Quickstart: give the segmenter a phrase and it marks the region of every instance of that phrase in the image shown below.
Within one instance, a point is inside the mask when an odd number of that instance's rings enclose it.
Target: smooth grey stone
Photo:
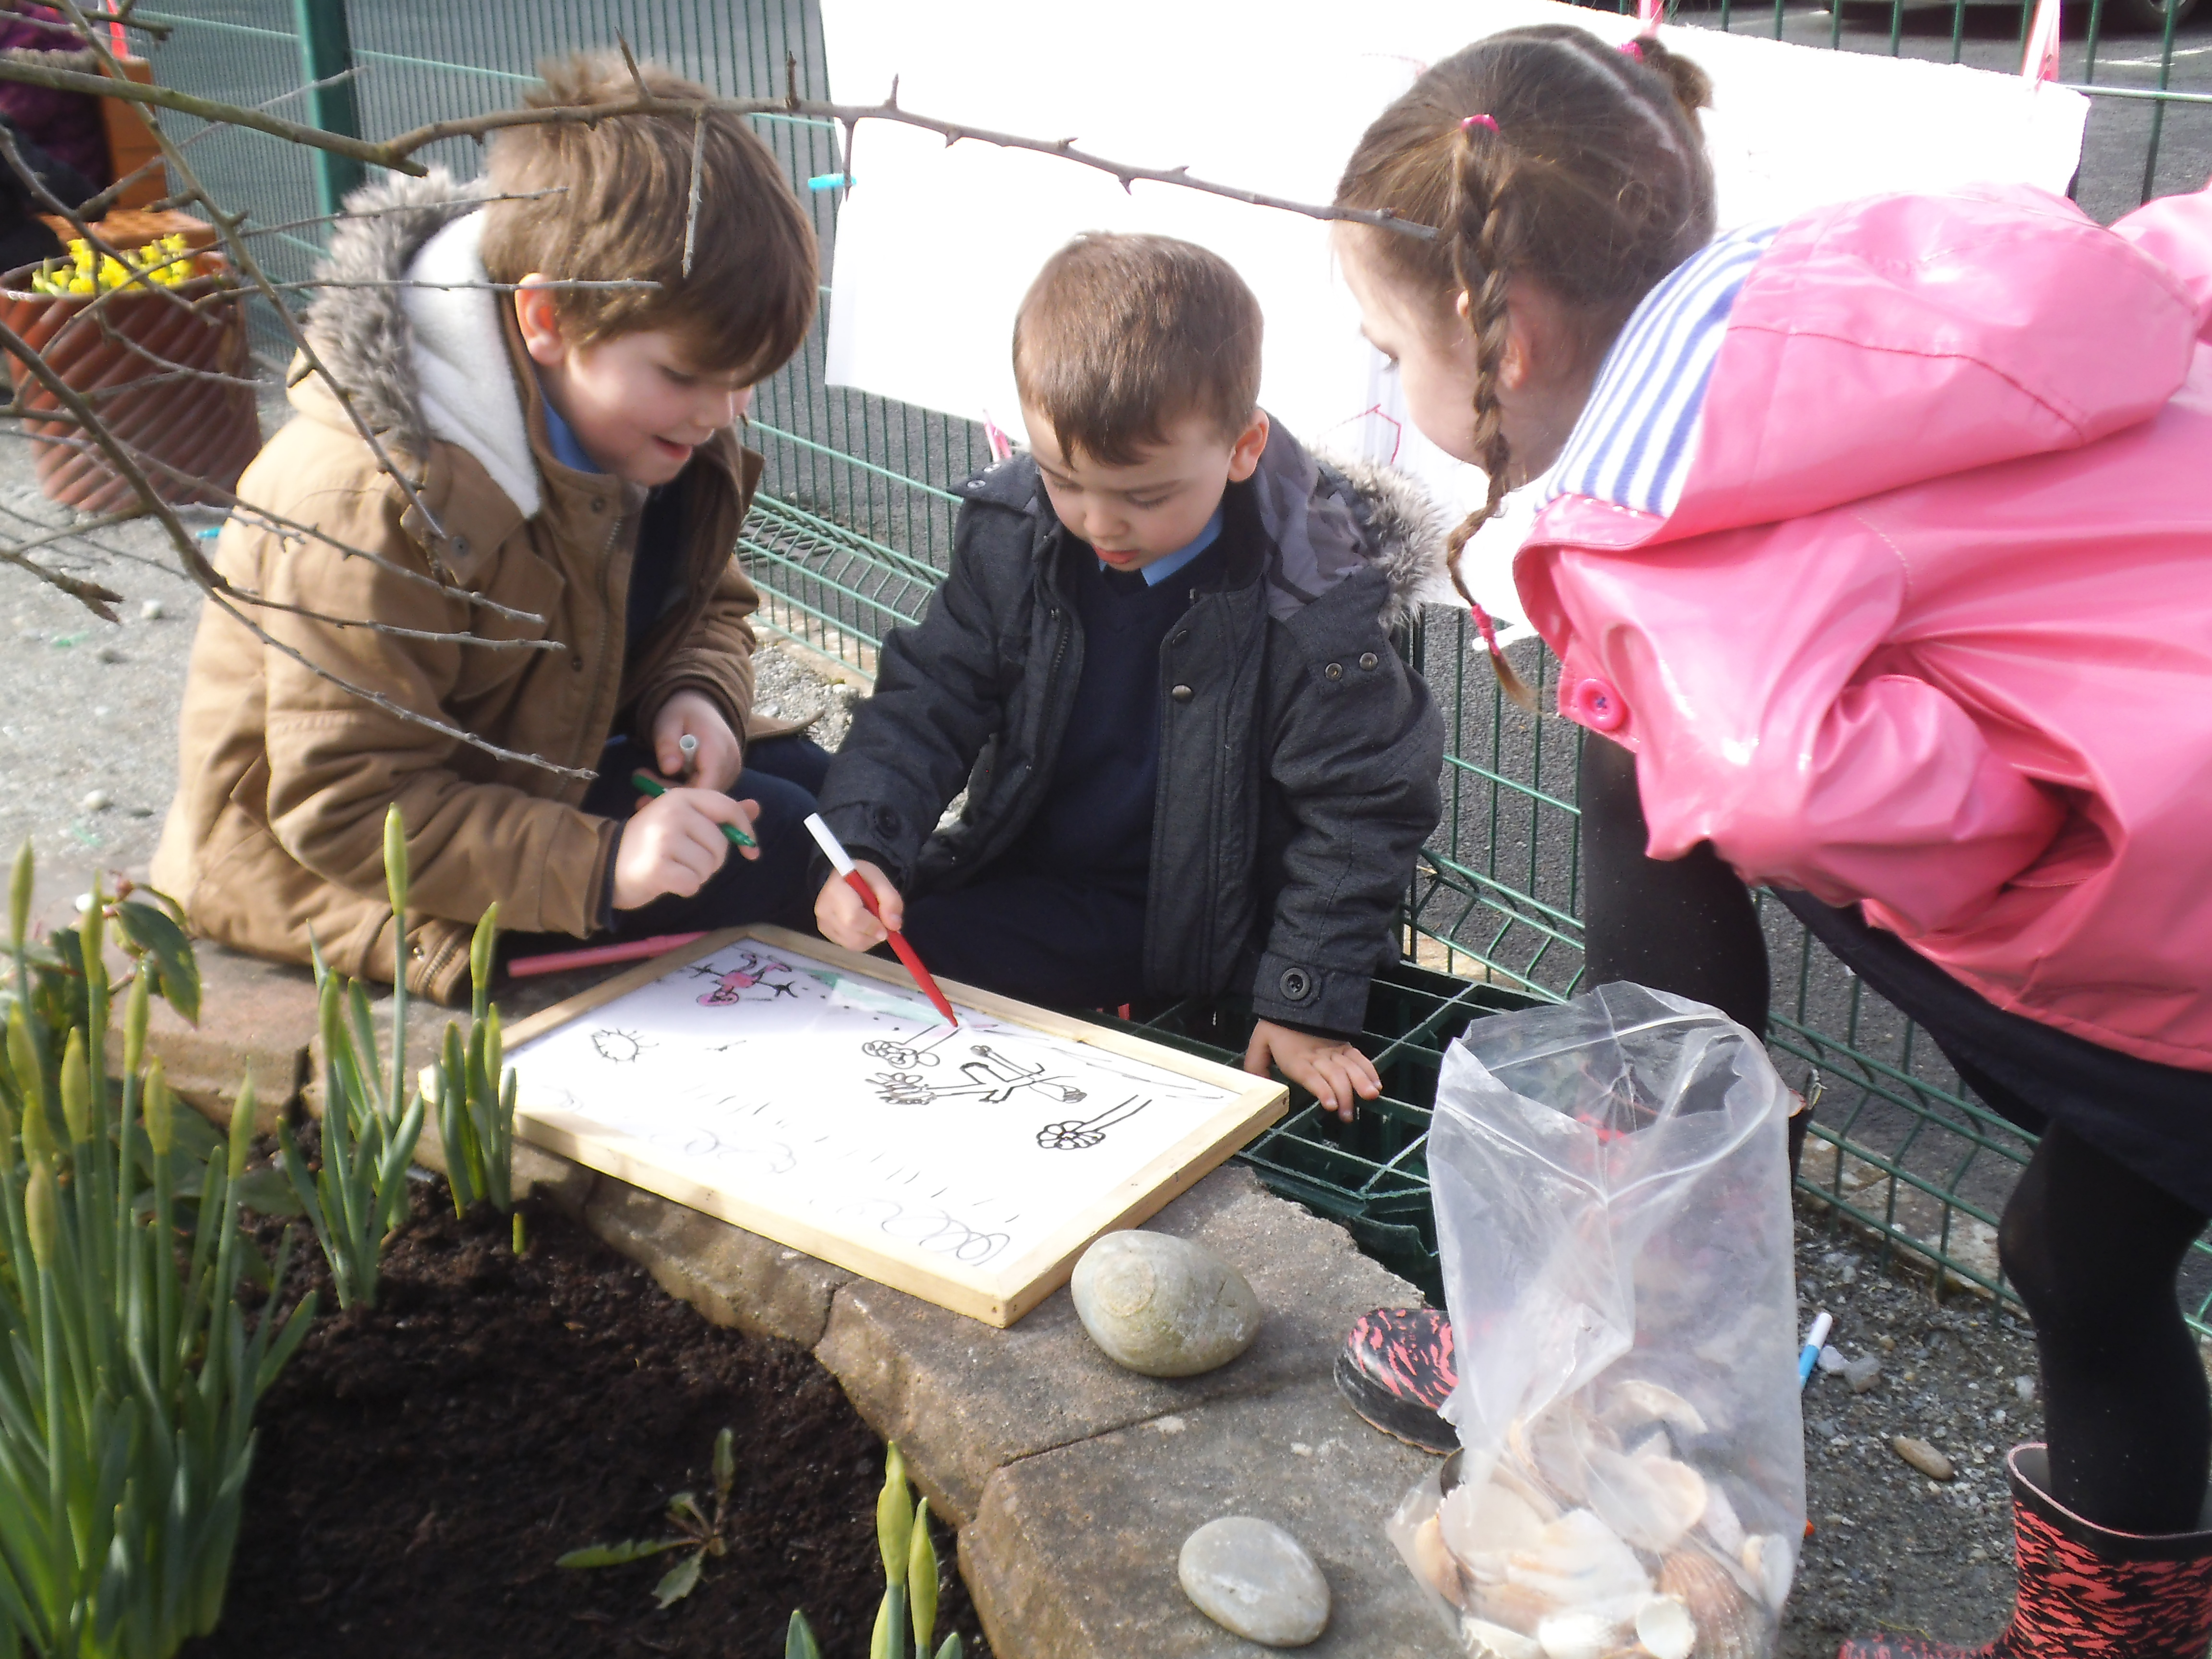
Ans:
[[[1164,1377],[1192,1376],[1215,1369],[1240,1355],[1254,1340],[1262,1319],[1261,1305],[1244,1279],[1225,1261],[1200,1244],[1169,1235],[1140,1231],[1107,1233],[1087,1249],[1074,1269],[1071,1289],[1077,1314],[1091,1339],[1115,1362],[1140,1374]]]
[[[1291,1534],[1268,1522],[1249,1516],[1215,1519],[1188,1535],[1179,1555],[1178,1575],[1183,1590],[1203,1613],[1234,1633],[1261,1644],[1279,1648],[1300,1647],[1314,1642],[1327,1627],[1332,1602],[1328,1583],[1307,1553]]]

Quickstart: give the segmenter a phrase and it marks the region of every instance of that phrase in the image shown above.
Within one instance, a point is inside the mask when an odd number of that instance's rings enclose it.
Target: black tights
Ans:
[[[2205,1224],[2205,1216],[2118,1164],[2062,1126],[2046,1129],[2001,1219],[2000,1259],[2033,1319],[2041,1370],[2053,1498],[2095,1523],[2117,1531],[2155,1534],[2195,1530],[2206,1495],[2208,1464],[2212,1464],[2212,1410],[2205,1372],[2178,1303],[2174,1281],[2185,1251]]]
[[[2047,1127],[2002,1218],[2001,1261],[2035,1323],[2054,1498],[2094,1523],[2115,1530],[2159,1534],[2194,1529],[2205,1499],[2212,1431],[2206,1376],[2176,1297],[2175,1279],[2184,1255],[2205,1223],[2203,1215],[2057,1124]],[[1708,845],[1670,863],[1649,860],[1632,754],[1609,741],[1589,736],[1584,743],[1580,776],[1589,984],[1626,979],[1711,1004],[1753,1030],[1764,1030],[1770,993],[1765,947],[1749,893]],[[1969,1066],[1961,1068],[1998,1110],[2014,1103],[2002,1087]]]

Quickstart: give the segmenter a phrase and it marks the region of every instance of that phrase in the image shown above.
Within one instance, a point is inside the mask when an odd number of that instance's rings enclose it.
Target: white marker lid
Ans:
[[[805,821],[805,825],[817,844],[841,875],[851,875],[856,872],[854,862],[819,814],[811,814]]]

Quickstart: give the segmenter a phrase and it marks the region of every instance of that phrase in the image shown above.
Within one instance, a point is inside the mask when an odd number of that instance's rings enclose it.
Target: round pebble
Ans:
[[[139,610],[142,620],[151,621],[161,619],[165,613],[165,608],[162,601],[157,599],[145,600]]]
[[[112,798],[107,791],[101,789],[94,789],[84,795],[81,803],[82,810],[88,811],[98,811],[106,810],[112,805]]]
[[[1074,1269],[1071,1292],[1079,1317],[1093,1340],[1116,1363],[1142,1374],[1162,1377],[1192,1376],[1215,1369],[1240,1355],[1255,1338],[1263,1314],[1257,1298],[1237,1269],[1201,1245],[1167,1235],[1139,1230],[1108,1233],[1088,1248]]]
[[[1213,1520],[1188,1535],[1179,1555],[1178,1577],[1185,1593],[1201,1612],[1235,1634],[1266,1646],[1285,1648],[1304,1646],[1316,1639],[1327,1626],[1332,1601],[1327,1582],[1306,1551],[1283,1528],[1252,1516],[1231,1516]]]

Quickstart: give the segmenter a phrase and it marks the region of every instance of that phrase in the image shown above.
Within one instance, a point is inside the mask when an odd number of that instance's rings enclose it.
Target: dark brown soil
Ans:
[[[872,1522],[884,1450],[830,1376],[803,1349],[720,1328],[658,1290],[644,1273],[556,1213],[530,1209],[527,1255],[514,1257],[506,1217],[456,1221],[441,1181],[417,1188],[415,1220],[387,1254],[377,1309],[338,1316],[320,1253],[305,1236],[284,1299],[316,1286],[327,1312],[265,1399],[224,1621],[215,1635],[185,1650],[189,1659],[390,1659],[393,1654],[466,1655],[471,1659],[561,1659],[566,1656],[781,1656],[790,1611],[803,1607],[832,1659],[865,1653],[884,1583]],[[589,1572],[556,1570],[555,1558],[584,1544],[666,1535],[662,1510],[675,1491],[710,1494],[712,1441],[723,1425],[734,1430],[737,1471],[728,1555],[708,1561],[698,1589],[663,1613],[649,1594],[673,1556]],[[986,1652],[940,1530],[945,1587],[939,1630],[959,1629],[971,1655]]]

